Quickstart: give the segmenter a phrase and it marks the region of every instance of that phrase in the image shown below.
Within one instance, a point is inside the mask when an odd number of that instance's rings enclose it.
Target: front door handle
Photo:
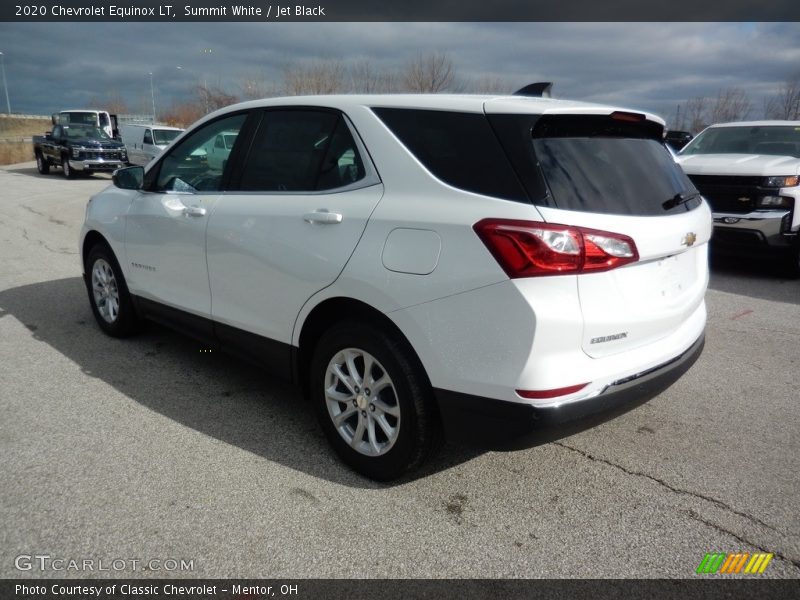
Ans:
[[[336,224],[341,223],[343,218],[342,214],[330,212],[326,209],[319,209],[317,210],[303,215],[303,220],[308,223],[315,224],[313,223],[326,224]]]
[[[183,213],[189,216],[198,217],[205,216],[207,212],[205,208],[197,206],[187,206],[183,208]]]

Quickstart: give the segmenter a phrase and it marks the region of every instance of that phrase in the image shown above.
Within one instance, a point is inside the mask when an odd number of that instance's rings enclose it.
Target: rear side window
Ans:
[[[635,122],[617,121],[607,116],[543,116],[532,125],[530,117],[512,115],[492,117],[503,122],[496,127],[504,144],[517,124],[527,140],[524,144],[517,142],[520,132],[506,144],[508,151],[516,153],[512,159],[523,180],[546,185],[546,195],[541,195],[541,188],[537,188],[536,203],[561,209],[597,213],[642,216],[652,216],[684,212],[699,206],[699,198],[683,203],[669,202],[679,194],[690,195],[696,192],[692,183],[675,162],[661,142],[661,130],[657,124],[646,121]]]
[[[444,111],[388,108],[373,108],[374,112],[413,155],[438,179],[454,187],[479,194],[516,201],[529,202],[528,198],[485,116],[480,114]]]
[[[327,111],[301,110],[274,110],[265,112],[245,163],[239,189],[252,191],[289,192],[305,192],[331,190],[352,184],[365,177],[365,170],[349,128],[340,114]]]

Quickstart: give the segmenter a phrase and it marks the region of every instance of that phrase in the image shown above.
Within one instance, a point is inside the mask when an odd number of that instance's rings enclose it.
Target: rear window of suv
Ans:
[[[661,141],[661,127],[650,121],[613,120],[610,116],[580,115],[492,115],[490,119],[514,166],[536,204],[562,209],[594,213],[642,216],[653,216],[684,212],[700,205],[699,197],[684,203],[668,202],[680,194],[687,196],[697,193],[693,184],[674,161]]]
[[[374,112],[411,153],[438,179],[456,188],[492,197],[529,203],[528,198],[491,127],[483,114],[430,110],[395,108],[372,108]]]

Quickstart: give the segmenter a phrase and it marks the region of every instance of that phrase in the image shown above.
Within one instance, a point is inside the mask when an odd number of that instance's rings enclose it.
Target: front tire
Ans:
[[[310,394],[316,414],[328,440],[342,460],[356,471],[374,480],[385,481],[395,479],[417,468],[435,448],[440,438],[440,428],[430,386],[421,366],[407,343],[395,339],[374,325],[360,321],[346,321],[334,326],[323,335],[316,347],[310,369]]]
[[[107,334],[113,337],[128,337],[138,331],[140,323],[135,311],[124,277],[117,261],[111,249],[104,243],[98,243],[90,250],[85,263],[86,285],[91,307],[96,320],[101,329]]]
[[[37,152],[36,155],[37,169],[40,174],[45,175],[49,174],[50,170],[50,165],[40,152]]]
[[[786,268],[785,270],[788,277],[795,279],[800,278],[800,240],[799,238],[790,250],[786,258]]]
[[[64,176],[68,179],[73,179],[75,176],[75,172],[70,163],[69,157],[66,155],[62,155],[62,168]]]

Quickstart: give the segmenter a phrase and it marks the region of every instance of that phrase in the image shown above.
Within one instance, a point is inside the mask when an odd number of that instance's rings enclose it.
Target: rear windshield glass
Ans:
[[[647,121],[633,122],[619,121],[603,116],[544,116],[534,122],[531,117],[499,115],[492,117],[499,135],[536,204],[562,209],[595,213],[646,216],[684,212],[700,205],[699,197],[686,200],[696,194],[694,186],[673,159],[662,142],[660,125]],[[538,195],[531,185],[541,189]]]
[[[694,187],[663,146],[655,140],[623,138],[542,138],[533,140],[534,148],[550,191],[557,207],[571,210],[630,215],[662,215],[666,213],[686,211],[690,203],[669,205],[666,210],[663,204],[681,193],[694,193]]]

